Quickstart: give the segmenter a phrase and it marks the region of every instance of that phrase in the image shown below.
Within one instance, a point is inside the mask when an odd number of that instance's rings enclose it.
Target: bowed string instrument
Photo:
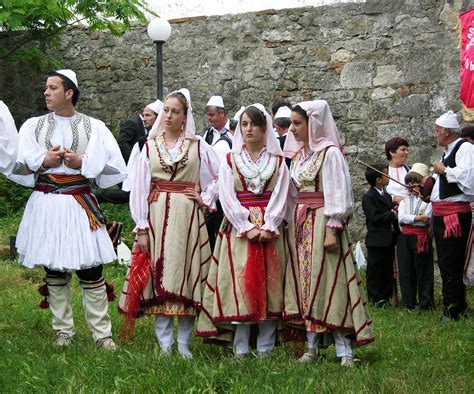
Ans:
[[[415,193],[418,196],[425,202],[429,203],[432,190],[435,182],[435,178],[431,176],[427,178],[423,184],[417,184],[407,185],[397,180],[369,165],[360,160],[357,161],[357,162],[387,178],[404,187],[411,192]],[[419,186],[421,188],[419,192],[418,190],[414,188]]]

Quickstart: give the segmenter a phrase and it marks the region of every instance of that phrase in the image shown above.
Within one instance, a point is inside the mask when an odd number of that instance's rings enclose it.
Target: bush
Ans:
[[[6,217],[12,215],[13,213],[23,209],[33,189],[21,186],[9,180],[5,176],[0,176],[0,218]]]

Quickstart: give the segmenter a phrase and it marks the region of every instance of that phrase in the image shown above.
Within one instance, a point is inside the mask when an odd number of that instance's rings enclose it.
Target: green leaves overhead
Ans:
[[[115,35],[119,35],[129,28],[133,21],[146,22],[145,13],[154,14],[147,6],[145,1],[141,0],[4,0],[0,2],[0,29],[4,34],[21,32],[7,48],[0,43],[0,59],[5,58],[12,60],[20,58],[31,58],[30,53],[33,49],[42,52],[49,47],[57,47],[60,33],[67,28],[76,24],[85,25],[91,31],[102,31],[107,30]],[[29,44],[35,42],[34,48]]]

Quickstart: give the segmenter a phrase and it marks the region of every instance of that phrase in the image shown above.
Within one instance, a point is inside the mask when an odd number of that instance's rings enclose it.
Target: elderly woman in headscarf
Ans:
[[[291,180],[289,200],[295,202],[294,208],[290,208],[290,234],[292,257],[286,276],[284,306],[284,317],[293,334],[298,338],[298,329],[305,330],[308,344],[308,351],[300,358],[299,362],[310,362],[316,359],[318,346],[325,346],[330,342],[335,341],[337,356],[341,358],[341,366],[353,366],[352,344],[363,345],[373,341],[372,326],[355,261],[351,251],[347,223],[353,209],[353,198],[348,167],[342,152],[342,147],[337,128],[327,102],[322,100],[301,103],[292,108],[291,124],[284,151],[285,155],[292,158],[290,170]]]
[[[119,307],[127,316],[122,333],[125,339],[132,334],[134,318],[139,315],[156,315],[155,327],[156,335],[163,354],[170,354],[174,342],[173,331],[173,317],[178,316],[178,351],[185,358],[192,358],[189,346],[193,324],[197,311],[200,307],[211,256],[203,213],[203,209],[214,209],[217,196],[217,176],[219,160],[210,146],[200,137],[195,134],[196,129],[193,117],[189,90],[183,89],[169,94],[141,152],[136,144],[132,152],[129,163],[130,210],[135,223],[136,247],[130,268],[127,275]]]
[[[234,137],[232,150],[221,164],[219,175],[219,196],[225,216],[215,248],[203,298],[203,311],[200,315],[197,327],[197,335],[213,341],[222,341],[233,344],[236,358],[245,357],[249,352],[249,342],[252,325],[258,330],[256,341],[257,356],[263,358],[271,353],[275,345],[278,320],[282,317],[283,285],[287,254],[282,226],[286,205],[289,177],[279,144],[273,132],[271,117],[260,104],[253,104],[242,111]]]

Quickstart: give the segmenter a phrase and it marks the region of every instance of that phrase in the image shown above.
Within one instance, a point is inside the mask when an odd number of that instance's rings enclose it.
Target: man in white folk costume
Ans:
[[[79,94],[76,72],[66,69],[52,72],[47,79],[44,93],[47,107],[51,112],[43,116],[33,117],[24,123],[18,135],[12,131],[12,120],[6,120],[3,124],[10,125],[9,130],[0,128],[0,155],[10,161],[1,165],[0,170],[12,180],[25,186],[33,187],[34,191],[27,202],[22,220],[19,227],[16,244],[20,263],[29,268],[43,266],[46,273],[45,284],[39,291],[46,299],[40,304],[44,308],[49,307],[53,315],[52,326],[57,336],[55,344],[59,346],[69,346],[75,334],[69,284],[73,271],[77,274],[82,288],[85,317],[97,347],[115,351],[116,346],[112,339],[111,322],[108,313],[108,290],[102,273],[103,265],[116,259],[112,243],[105,228],[105,218],[89,185],[94,178],[99,187],[107,188],[123,181],[126,177],[126,167],[117,143],[103,122],[80,113],[75,110]],[[0,115],[8,115],[2,106]]]

